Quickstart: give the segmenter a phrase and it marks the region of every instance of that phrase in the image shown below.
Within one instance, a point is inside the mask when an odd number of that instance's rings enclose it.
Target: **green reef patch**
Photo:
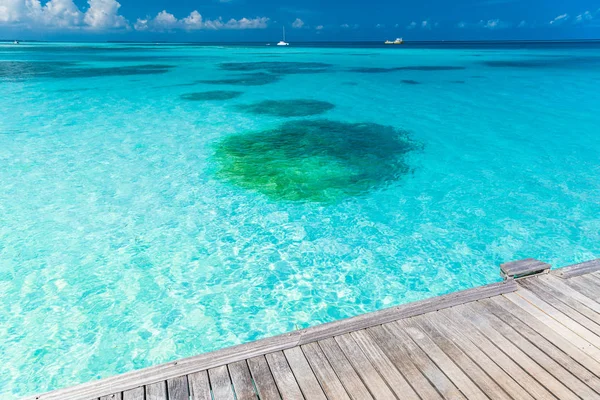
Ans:
[[[243,188],[261,193],[273,200],[282,201],[336,203],[350,197],[363,195],[395,183],[411,172],[406,160],[407,153],[422,147],[410,138],[408,132],[393,127],[370,123],[347,123],[323,119],[317,120],[289,121],[273,129],[228,136],[217,144],[215,155],[218,177]]]
[[[197,81],[197,83],[223,85],[251,86],[260,86],[265,85],[276,82],[280,79],[277,75],[275,75],[268,73],[260,72],[258,73],[254,73],[242,74],[229,78],[210,80],[203,80]]]
[[[317,62],[286,62],[264,61],[262,62],[249,62],[221,63],[219,66],[222,70],[229,71],[243,72],[264,71],[274,74],[288,74],[311,73],[317,73],[326,72],[331,66],[330,64]]]
[[[324,113],[334,108],[334,104],[324,101],[304,99],[293,99],[291,100],[268,100],[246,105],[240,105],[236,106],[237,109],[244,112],[260,115],[268,115],[282,117],[299,117],[316,115]]]
[[[244,92],[236,91],[208,91],[204,92],[187,93],[180,96],[182,100],[191,101],[221,101],[233,99],[241,96]]]

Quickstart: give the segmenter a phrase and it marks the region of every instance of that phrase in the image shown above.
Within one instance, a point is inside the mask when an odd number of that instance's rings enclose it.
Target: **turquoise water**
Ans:
[[[365,45],[290,48],[119,44],[0,44],[0,360],[0,397],[45,391],[444,293],[498,281],[500,262],[533,256],[559,266],[600,256],[600,44],[470,45],[388,48]]]

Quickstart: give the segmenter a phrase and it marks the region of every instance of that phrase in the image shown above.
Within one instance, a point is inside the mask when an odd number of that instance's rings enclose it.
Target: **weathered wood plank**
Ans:
[[[412,340],[444,373],[465,396],[470,399],[484,399],[489,397],[476,386],[471,379],[439,348],[435,342],[429,338],[417,324],[408,320],[396,321],[397,329],[402,329]]]
[[[369,390],[372,395],[375,399],[390,400],[395,400],[396,398],[386,383],[376,370],[351,336],[347,334],[335,337],[336,342],[348,360]]]
[[[507,349],[502,349],[508,352],[501,351],[499,343],[495,343],[486,336],[479,328],[476,322],[469,318],[466,318],[454,308],[440,311],[447,319],[447,323],[467,337],[492,359],[516,381],[520,384],[522,388],[528,392],[536,399],[553,399],[557,398],[536,380],[514,359],[515,357],[510,350],[512,346]]]
[[[297,347],[285,350],[284,354],[300,388],[303,394],[306,399],[326,400],[326,397],[306,358],[300,347]]]
[[[261,400],[280,400],[281,398],[274,379],[272,375],[267,362],[264,356],[259,356],[248,359],[247,361],[256,389]]]
[[[168,400],[167,394],[167,390],[166,381],[161,381],[156,383],[150,384],[145,386],[145,400]]]
[[[374,341],[365,330],[350,333],[358,345],[371,363],[394,392],[398,398],[405,400],[420,400],[418,396],[402,374],[394,365],[383,351],[378,347]]]
[[[494,315],[509,325],[546,354],[598,393],[600,393],[600,378],[581,365],[588,365],[598,372],[600,365],[565,340],[559,340],[558,343],[565,345],[562,348],[554,344],[544,337],[542,332],[538,332],[517,317],[523,313],[512,314],[506,309],[501,306],[493,299],[487,299],[482,302]],[[530,317],[529,320],[537,320]],[[578,355],[582,353],[583,358]],[[586,362],[588,358],[590,362]],[[572,353],[575,357],[571,356]]]
[[[100,397],[100,399],[98,400],[122,400],[122,394],[120,393],[116,393],[109,395]]]
[[[517,294],[568,328],[595,346],[600,350],[600,337],[596,335],[596,334],[580,324],[538,297],[528,290],[524,288],[517,292]]]
[[[382,349],[386,355],[399,371],[403,373],[407,380],[422,399],[442,399],[440,393],[434,388],[430,382],[413,363],[406,354],[405,350],[401,347],[399,343],[391,333],[380,326],[367,329],[366,331],[378,347]]]
[[[439,331],[443,338],[450,341],[460,348],[483,370],[513,399],[518,400],[534,400],[532,396],[526,391],[508,374],[493,361],[487,354],[482,351],[459,329],[441,313],[431,313],[418,317],[414,317],[420,325],[427,329],[427,332]],[[481,384],[480,387],[485,390],[486,385]],[[467,373],[468,369],[464,368]],[[508,369],[509,373],[512,370]]]
[[[442,368],[447,375],[467,397],[474,397],[504,400],[511,400],[507,393],[452,341],[451,337],[444,335],[437,329],[425,323],[418,316],[400,322],[405,330],[418,345]],[[438,316],[436,325],[445,323],[443,317]],[[486,395],[479,395],[480,391]]]
[[[246,360],[242,361],[239,361],[228,365],[230,375],[236,397],[237,400],[253,400],[257,399],[251,375]]]
[[[533,274],[537,274],[549,271],[551,267],[549,264],[540,261],[532,258],[521,260],[505,263],[500,266],[501,270],[501,274],[506,278],[520,278],[529,275]]]
[[[183,377],[172,378],[167,381],[167,385],[168,399],[171,400],[189,400],[189,393],[187,376],[181,376]]]
[[[402,349],[402,354],[410,359],[413,363],[434,385],[445,399],[465,399],[465,397],[446,375],[440,369],[410,338],[397,324],[391,323],[383,326],[381,328],[391,333],[398,343],[400,349]]]
[[[220,367],[209,369],[208,372],[211,387],[214,400],[235,400],[234,394],[227,366],[224,365]]]
[[[279,392],[284,400],[288,400],[304,399],[303,395],[294,375],[289,366],[283,352],[279,351],[278,352],[270,353],[265,356],[275,381],[279,390]]]
[[[564,294],[568,297],[573,299],[589,308],[595,312],[600,314],[600,303],[597,302],[582,294],[570,286],[566,284],[564,280],[557,278],[553,276],[544,276],[542,277],[536,278],[541,282],[550,286]]]
[[[350,363],[345,356],[337,343],[332,337],[318,342],[321,349],[325,355],[336,374],[344,386],[348,394],[355,400],[371,399],[373,398],[368,390]]]
[[[563,281],[563,282],[583,295],[590,298],[592,300],[597,303],[600,303],[600,292],[597,285],[589,283],[583,279],[585,275],[570,278]]]
[[[513,292],[517,290],[517,284],[513,281],[506,281],[453,293],[374,312],[362,315],[352,318],[333,322],[313,327],[301,332],[299,344],[304,344],[366,328],[383,324],[405,318],[430,312],[480,299],[492,297],[500,294]]]
[[[600,259],[595,259],[597,260],[593,260],[577,264],[561,268],[552,271],[552,275],[553,274],[560,277],[566,279],[582,275],[600,270]]]
[[[472,318],[480,330],[491,340],[498,345],[512,358],[517,362],[547,388],[560,399],[569,399],[573,400],[578,399],[576,395],[552,374],[545,369],[548,365],[553,371],[561,366],[554,365],[554,364],[529,342],[505,324],[499,323],[489,315],[484,315],[477,309],[472,307],[474,304],[462,305],[459,311],[463,316]]]
[[[562,301],[546,291],[542,288],[536,286],[534,282],[524,282],[520,284],[538,298],[566,316],[595,334],[596,336],[600,335],[600,325],[590,319],[585,315],[581,313],[574,308],[566,304]],[[598,286],[600,290],[600,281]]]
[[[333,400],[350,400],[350,398],[346,392],[343,385],[340,381],[335,372],[329,363],[325,355],[322,351],[318,343],[314,342],[304,345],[301,347],[313,371],[328,399]]]
[[[556,332],[561,336],[569,341],[585,353],[598,360],[600,360],[600,351],[593,345],[566,327],[519,296],[510,294],[504,297],[516,305],[539,320],[548,327]]]
[[[188,380],[189,387],[191,400],[212,400],[210,385],[207,371],[202,371],[200,372],[194,373],[187,376]]]
[[[144,400],[145,396],[145,391],[144,387],[138,387],[123,392],[123,400]]]
[[[494,305],[480,302],[466,306],[471,310],[486,316],[485,318],[493,329],[519,348],[547,372],[556,378],[556,382],[560,382],[568,391],[578,395],[571,397],[574,399],[578,396],[585,398],[592,398],[597,395],[588,387],[562,365],[555,360],[553,356],[562,360],[566,360],[570,358],[564,355],[559,349],[548,343],[544,348],[549,354],[541,350],[537,345],[541,347],[544,343],[544,339],[531,330],[518,331],[498,317],[493,313]],[[563,391],[559,392],[555,393],[562,398],[571,394]],[[527,337],[528,335],[535,341],[529,341]]]
[[[523,281],[521,284],[538,294],[531,288],[535,288],[539,291],[543,291],[549,295],[554,297],[575,310],[600,325],[600,312],[597,312],[577,300],[573,297],[569,295],[568,289],[574,292],[574,290],[565,285],[564,285],[568,290],[558,290],[555,286],[549,284],[545,281],[538,278],[531,278]]]

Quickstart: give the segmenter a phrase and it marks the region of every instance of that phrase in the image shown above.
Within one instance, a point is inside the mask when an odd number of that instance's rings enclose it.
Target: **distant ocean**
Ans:
[[[285,48],[261,44],[0,43],[0,361],[0,397],[27,395],[108,376],[296,329],[500,280],[498,264],[531,256],[559,266],[600,256],[600,42],[567,42],[409,43],[398,47],[377,43],[294,43]]]

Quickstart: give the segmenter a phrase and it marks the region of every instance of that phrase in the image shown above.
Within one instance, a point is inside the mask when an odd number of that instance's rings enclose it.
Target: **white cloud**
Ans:
[[[410,29],[408,30],[416,28],[417,24],[417,23],[413,21],[414,22],[412,22],[405,28],[408,29]]]
[[[0,11],[0,23],[11,24],[17,24],[32,29],[43,27],[69,29],[128,28],[128,21],[117,13],[121,5],[115,0],[88,0],[89,8],[84,14],[72,0],[47,0],[44,5],[40,0],[1,0]]]
[[[303,27],[304,26],[304,22],[299,18],[295,18],[297,19],[292,23],[292,27],[298,29]]]
[[[427,20],[425,20],[421,22],[421,28],[424,29],[431,29],[431,23]]]
[[[594,15],[589,11],[585,11],[585,12],[581,14],[576,16],[574,22],[575,23],[577,24],[580,23],[594,19]]]
[[[519,28],[523,28],[527,26],[527,24],[525,20],[521,21],[517,26]]]
[[[350,25],[348,24],[343,24],[341,25],[340,26],[340,27],[346,29],[350,28]]]
[[[381,24],[376,24],[375,28],[380,29],[385,27],[385,25]]]
[[[466,23],[462,21],[458,23],[457,26],[459,28],[464,28],[466,27]]]
[[[315,29],[319,31],[324,29],[324,26],[322,25],[318,25]]]
[[[556,17],[556,18],[551,21],[550,22],[551,25],[559,25],[568,20],[569,19],[569,15],[567,14],[563,14]]]
[[[238,20],[232,19],[225,22],[222,18],[211,20],[205,20],[198,11],[194,10],[186,17],[180,20],[164,9],[153,18],[138,19],[134,25],[134,28],[139,31],[145,31],[147,30],[159,32],[179,30],[195,30],[210,29],[214,30],[227,29],[231,30],[256,29],[263,29],[267,27],[269,19],[265,17],[258,17],[253,19],[243,18]]]
[[[91,27],[97,29],[130,27],[128,22],[123,16],[118,15],[118,11],[121,6],[116,0],[88,0],[89,7],[84,16],[84,22]]]

